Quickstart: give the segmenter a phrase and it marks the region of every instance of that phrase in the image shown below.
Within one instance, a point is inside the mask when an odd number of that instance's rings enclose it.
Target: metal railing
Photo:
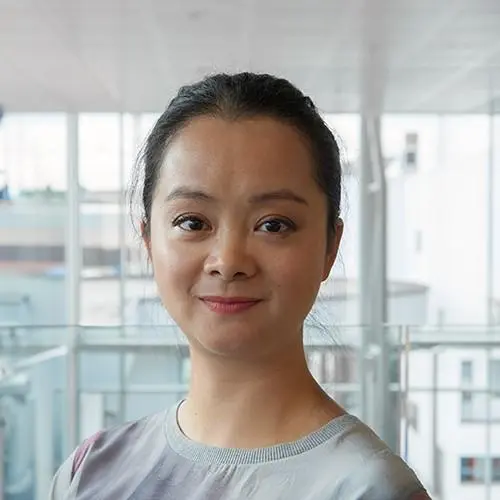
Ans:
[[[189,353],[186,340],[176,326],[75,327],[62,326],[0,326],[0,417],[6,424],[1,431],[5,466],[2,470],[6,497],[25,488],[28,500],[43,497],[54,470],[77,442],[91,432],[165,408],[184,396],[189,384]],[[416,470],[434,496],[441,499],[468,497],[473,486],[476,498],[492,499],[500,494],[500,471],[495,470],[500,460],[500,328],[465,327],[428,328],[404,326],[385,326],[389,384],[385,387],[391,407],[391,420],[383,422],[385,429],[378,429]],[[377,382],[374,368],[382,346],[369,345],[362,348],[365,328],[360,326],[325,327],[320,329],[311,327],[305,330],[305,346],[311,371],[326,390],[351,412],[363,418],[371,425],[376,409]],[[478,471],[461,470],[461,461],[468,458],[477,459]],[[363,383],[369,398],[361,399]],[[74,386],[67,382],[69,373],[74,377]],[[458,480],[451,484],[447,479],[458,475]]]

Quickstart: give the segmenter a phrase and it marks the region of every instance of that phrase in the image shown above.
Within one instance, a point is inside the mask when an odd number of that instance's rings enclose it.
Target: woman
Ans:
[[[324,393],[307,369],[302,337],[303,323],[315,300],[322,281],[328,277],[335,261],[344,226],[339,216],[341,189],[341,167],[337,143],[310,100],[287,81],[268,75],[216,75],[181,90],[157,122],[146,143],[143,158],[142,233],[163,304],[189,340],[192,365],[191,383],[187,399],[165,412],[100,433],[64,463],[54,480],[52,499],[181,499],[394,500],[428,498],[413,472],[365,426]]]

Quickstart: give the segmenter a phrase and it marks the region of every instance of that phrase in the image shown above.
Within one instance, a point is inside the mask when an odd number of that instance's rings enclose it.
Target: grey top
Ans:
[[[294,442],[256,449],[233,449],[213,447],[194,442],[184,435],[177,422],[177,406],[173,409],[106,431],[98,437],[70,485],[71,468],[74,454],[63,464],[54,479],[50,496],[51,500],[269,500],[405,500],[424,489],[410,468],[398,457],[365,425],[354,416],[346,415],[334,419],[320,429]]]

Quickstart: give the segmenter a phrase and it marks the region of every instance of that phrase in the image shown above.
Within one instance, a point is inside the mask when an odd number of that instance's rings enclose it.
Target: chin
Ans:
[[[267,349],[269,341],[266,342],[266,335],[260,334],[258,328],[248,328],[248,326],[238,327],[230,328],[226,327],[215,330],[205,329],[202,335],[192,336],[188,335],[191,345],[196,345],[207,353],[213,354],[219,356],[241,358],[263,354]]]

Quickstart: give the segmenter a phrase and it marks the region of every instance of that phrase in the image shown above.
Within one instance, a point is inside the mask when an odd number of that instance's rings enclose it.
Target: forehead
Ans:
[[[304,192],[310,191],[310,195],[317,194],[319,190],[314,178],[314,164],[308,139],[293,126],[272,118],[263,117],[235,120],[211,117],[199,117],[189,122],[177,135],[169,145],[163,162],[160,185],[164,190],[169,191],[179,186],[196,184],[221,193],[242,193],[247,190],[276,189],[289,188]]]

